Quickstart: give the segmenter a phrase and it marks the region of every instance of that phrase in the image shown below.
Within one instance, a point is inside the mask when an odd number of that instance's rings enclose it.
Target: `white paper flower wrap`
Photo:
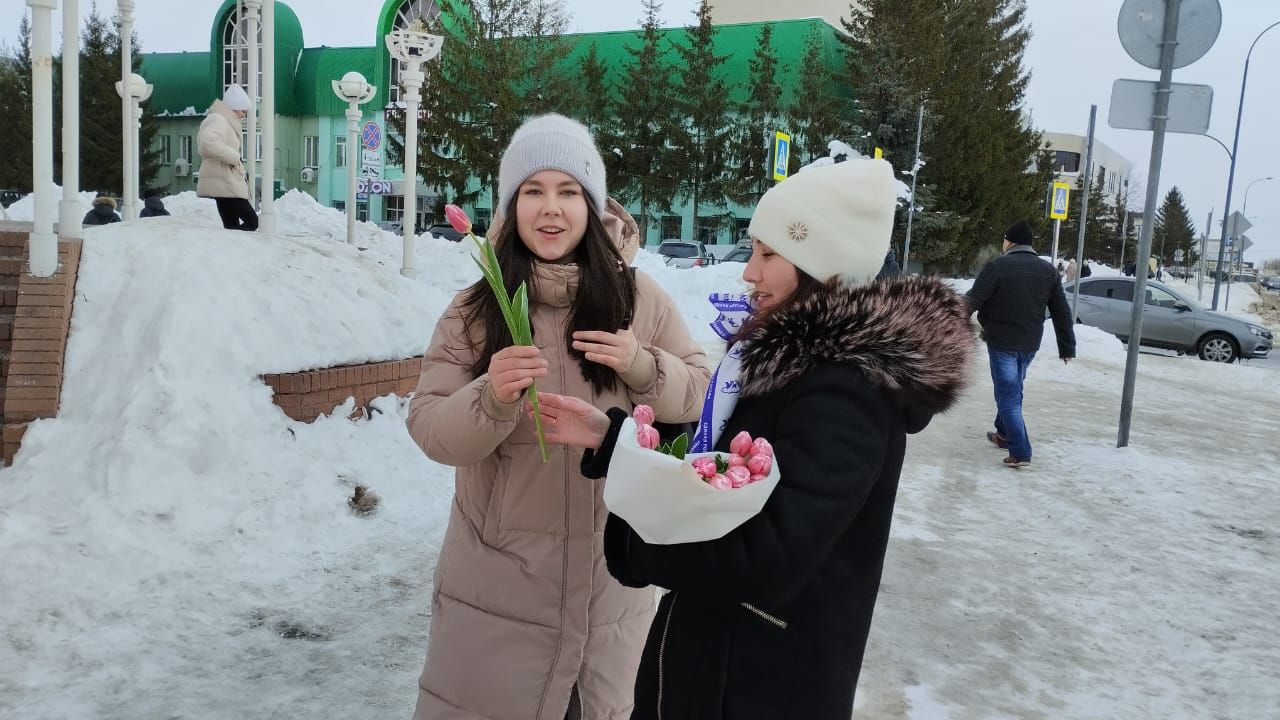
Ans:
[[[728,453],[690,453],[682,460],[639,446],[636,440],[637,424],[629,417],[624,422],[609,466],[604,489],[604,501],[609,511],[624,519],[646,543],[665,545],[713,540],[722,537],[759,513],[780,479],[780,468],[776,458],[766,478],[737,489],[717,490],[701,479],[690,465],[693,459],[719,454],[727,460]]]

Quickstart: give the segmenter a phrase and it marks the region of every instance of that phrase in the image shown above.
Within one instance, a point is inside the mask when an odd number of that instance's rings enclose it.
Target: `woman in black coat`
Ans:
[[[647,544],[619,517],[611,514],[604,529],[608,568],[623,584],[666,588],[646,644],[637,679],[634,720],[849,719],[878,588],[907,436],[923,429],[934,414],[948,408],[962,387],[973,342],[963,299],[937,280],[920,278],[872,280],[882,264],[893,220],[892,174],[885,162],[866,160],[808,169],[768,191],[752,218],[753,254],[743,276],[753,287],[757,313],[733,339],[741,343],[738,396],[713,447],[727,453],[730,440],[742,429],[771,441],[782,478],[760,513],[717,540],[675,545]],[[615,408],[605,414],[577,399],[541,394],[550,440],[591,448],[584,458],[584,475],[604,475],[625,413]],[[716,385],[727,388],[726,367],[722,363]]]

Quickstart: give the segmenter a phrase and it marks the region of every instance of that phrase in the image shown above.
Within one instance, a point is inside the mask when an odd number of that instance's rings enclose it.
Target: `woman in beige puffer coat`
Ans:
[[[250,108],[250,101],[246,92],[238,85],[228,85],[223,99],[214,101],[201,124],[197,137],[198,151],[202,159],[197,186],[197,196],[214,199],[224,228],[252,231],[258,228],[258,217],[253,207],[246,173],[241,156],[242,145],[241,122]]]
[[[539,390],[585,398],[600,408],[651,404],[660,422],[693,421],[700,411],[710,373],[704,352],[692,338],[669,296],[649,276],[626,267],[638,244],[636,224],[619,205],[606,200],[603,164],[588,131],[572,120],[554,115],[532,119],[518,130],[502,161],[498,190],[505,217],[493,235],[507,285],[528,281],[535,347],[512,347],[483,280],[457,296],[436,326],[407,422],[410,434],[431,460],[456,467],[455,498],[435,572],[427,662],[420,680],[415,720],[624,720],[630,716],[637,665],[656,603],[653,591],[624,588],[607,573],[601,541],[607,515],[600,484],[582,477],[577,453],[549,445],[550,461],[541,461],[533,423],[522,410],[523,391],[536,379]]]

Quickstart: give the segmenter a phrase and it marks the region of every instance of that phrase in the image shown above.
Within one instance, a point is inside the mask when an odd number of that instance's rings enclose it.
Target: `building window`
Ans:
[[[319,136],[304,136],[303,161],[304,167],[319,167],[318,155],[319,149]]]
[[[748,231],[750,223],[750,218],[735,218],[734,223],[734,237],[733,239],[735,243],[742,242],[750,242],[750,237]]]
[[[420,19],[425,20],[429,31],[434,29],[440,14],[440,10],[437,0],[404,0],[397,11],[392,26],[393,30],[403,29]],[[388,85],[388,98],[390,102],[395,103],[400,101],[402,92],[399,79],[402,63],[392,57],[390,64],[390,81]]]
[[[260,162],[262,159],[262,135],[260,131],[256,133],[255,144],[255,159]]]
[[[358,221],[364,222],[368,221],[369,215],[369,205],[368,201],[357,201],[356,216]]]
[[[238,84],[248,92],[249,88],[248,77],[248,59],[247,18],[241,19],[238,9],[232,9],[223,28],[222,35],[223,52],[222,57],[222,88],[232,84]],[[257,79],[257,88],[260,95],[262,84],[262,26],[259,18],[258,27],[258,51],[259,57]]]
[[[345,201],[341,200],[334,200],[331,204],[332,208],[345,213],[346,205]]]
[[[179,136],[178,151],[178,158],[185,160],[189,163],[193,160],[192,149],[192,136]]]
[[[172,155],[171,136],[165,135],[157,136],[157,146],[161,165],[169,165],[172,161]]]
[[[1075,173],[1079,172],[1080,166],[1081,154],[1067,151],[1055,151],[1054,156],[1054,168],[1055,172],[1068,173]]]
[[[347,138],[344,136],[337,136],[335,139],[335,168],[345,168],[347,165]]]
[[[661,217],[661,239],[681,239],[682,225],[682,218],[679,216],[666,215]]]
[[[384,221],[391,222],[400,221],[403,217],[403,196],[392,195],[384,197]]]
[[[492,221],[492,211],[488,208],[477,208],[474,209],[476,219],[475,224],[478,229],[477,234],[487,232]]]

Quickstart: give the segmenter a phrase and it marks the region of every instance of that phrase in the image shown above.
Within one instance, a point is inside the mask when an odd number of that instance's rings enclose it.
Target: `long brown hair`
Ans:
[[[739,330],[729,342],[730,345],[741,340],[749,340],[766,326],[772,318],[783,312],[800,304],[814,295],[834,289],[840,282],[838,276],[826,281],[819,281],[796,266],[797,286],[787,298],[771,308],[755,313]]]
[[[595,208],[588,199],[587,225],[583,238],[568,258],[579,267],[579,279],[564,340],[571,356],[577,359],[583,378],[589,382],[596,394],[616,388],[617,374],[612,368],[586,360],[585,354],[571,347],[574,331],[599,330],[614,332],[630,326],[635,310],[636,283],[620,252],[609,236]],[[481,330],[473,335],[468,327],[468,337],[484,337],[473,348],[479,351],[470,369],[473,378],[486,373],[492,356],[513,343],[500,307],[487,282],[482,278],[466,290],[462,304],[464,320],[469,327],[475,321]],[[512,295],[522,282],[526,283],[531,310],[539,302],[537,286],[532,280],[535,262],[540,262],[519,237],[516,219],[518,195],[510,201],[496,237],[492,238],[506,288]]]

